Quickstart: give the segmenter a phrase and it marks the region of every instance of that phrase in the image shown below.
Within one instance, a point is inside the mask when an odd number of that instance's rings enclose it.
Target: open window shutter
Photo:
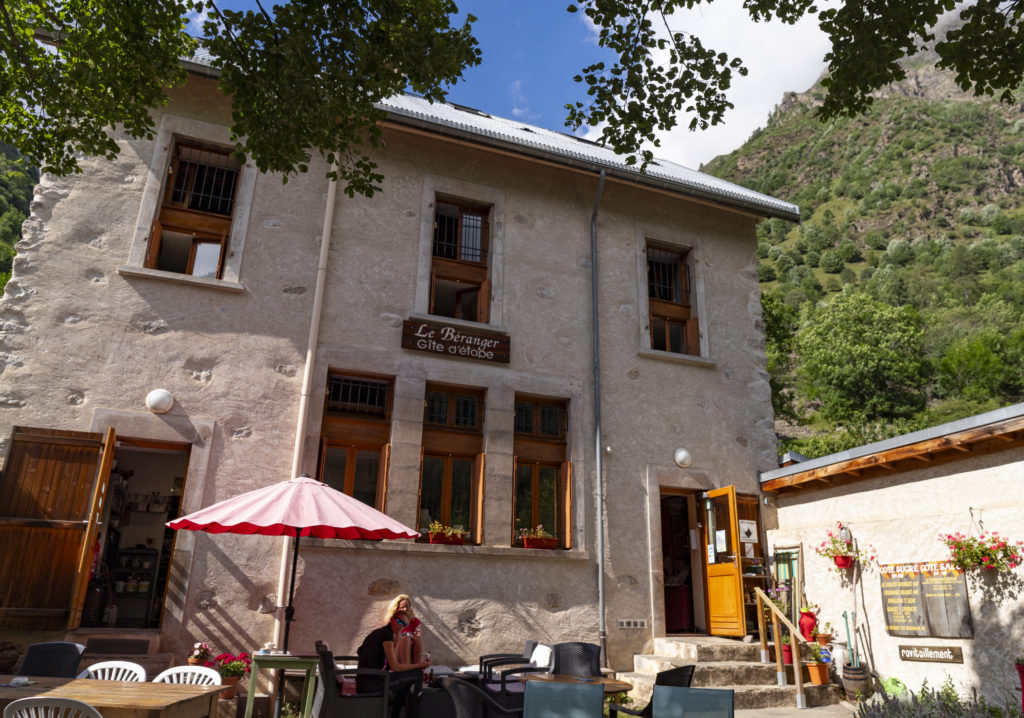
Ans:
[[[94,547],[97,540],[99,527],[111,470],[115,456],[116,432],[111,426],[107,432],[93,490],[83,545],[80,552],[76,581],[68,626],[69,631],[80,627],[94,556]]]
[[[109,475],[99,472],[104,450],[103,434],[14,427],[0,487],[0,628],[12,630],[61,630],[76,627],[79,617],[71,614],[78,595],[84,596],[92,554],[92,545],[86,540]],[[113,444],[111,432],[105,449],[112,454]]]
[[[481,283],[478,295],[478,314],[477,321],[483,323],[489,322],[490,294],[490,280],[486,279]]]
[[[146,254],[144,266],[148,268],[156,268],[162,236],[162,225],[157,218],[153,223]]]
[[[558,496],[561,502],[561,509],[558,521],[562,547],[567,549],[572,547],[573,526],[572,521],[572,464],[569,460],[561,464],[559,478],[559,492]]]
[[[390,444],[385,444],[380,451],[380,455],[376,499],[376,506],[379,511],[386,513],[386,503],[387,483],[389,467],[390,448]]]
[[[697,317],[693,317],[685,322],[685,330],[686,353],[690,355],[699,356],[700,352],[699,323]]]
[[[437,273],[435,269],[432,268],[431,273],[430,293],[429,300],[429,313],[434,313],[435,309],[434,305],[435,301],[435,289],[437,277]]]
[[[519,526],[517,521],[518,513],[517,499],[518,495],[517,485],[518,477],[518,457],[513,455],[512,492],[513,499],[512,504],[511,529],[511,545],[516,546],[518,542],[518,534]]]
[[[229,238],[227,232],[221,232],[221,246],[216,275],[216,278],[221,279],[226,258],[229,241]]]
[[[473,470],[474,486],[474,499],[471,506],[471,521],[473,528],[472,541],[478,545],[482,543],[483,537],[483,515],[485,460],[486,455],[484,451],[475,457]]]

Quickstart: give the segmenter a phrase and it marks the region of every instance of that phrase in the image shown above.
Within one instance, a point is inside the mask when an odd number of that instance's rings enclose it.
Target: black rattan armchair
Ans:
[[[448,677],[441,680],[441,687],[450,694],[455,710],[455,718],[478,718],[482,715],[495,716],[522,716],[522,708],[510,708],[500,704],[489,692],[482,689],[465,679],[454,677]]]
[[[312,714],[315,718],[387,718],[390,693],[390,673],[383,670],[363,668],[339,670],[336,666],[335,658],[328,645],[322,641],[316,641],[316,650],[320,658],[317,689]],[[371,693],[342,694],[340,679],[350,676],[361,676],[373,676],[379,683],[380,689]]]
[[[695,667],[693,664],[679,667],[659,672],[656,677],[655,685],[662,685],[680,687],[690,687]],[[619,712],[644,718],[652,718],[653,710],[653,700],[641,709],[627,707],[616,704],[608,704],[609,718],[617,718]]]

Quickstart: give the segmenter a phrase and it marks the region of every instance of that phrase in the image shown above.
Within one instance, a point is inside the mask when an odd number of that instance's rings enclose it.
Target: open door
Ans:
[[[735,486],[728,486],[707,492],[701,500],[702,532],[706,563],[708,630],[711,635],[730,636],[741,636],[746,634],[745,610],[743,598],[741,556]]]
[[[30,630],[70,630],[78,627],[94,556],[99,516],[102,508],[115,448],[113,428],[106,434],[14,427],[8,455],[0,483],[0,628]]]

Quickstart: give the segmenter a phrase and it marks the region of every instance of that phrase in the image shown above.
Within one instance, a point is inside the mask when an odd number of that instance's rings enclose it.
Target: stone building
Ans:
[[[291,476],[293,465],[423,531],[434,521],[468,531],[464,544],[303,540],[290,647],[306,651],[318,637],[345,653],[382,620],[385,603],[398,592],[412,595],[436,661],[447,663],[522,644],[524,638],[598,641],[603,604],[610,664],[622,667],[665,632],[699,629],[742,636],[748,628],[742,597],[762,564],[756,475],[777,465],[756,272],[755,225],[763,217],[799,218],[797,207],[659,159],[644,175],[594,143],[464,108],[403,96],[384,102],[383,146],[372,153],[386,179],[374,198],[349,198],[330,187],[322,161],[286,184],[227,153],[229,108],[208,67],[190,63],[190,79],[156,115],[155,141],[121,139],[117,160],[86,159],[81,175],[40,181],[2,304],[2,407],[5,465],[0,490],[0,533],[0,623],[6,636],[83,635],[93,626],[159,635],[162,650],[182,658],[194,640],[246,651],[273,639],[283,584],[280,538],[165,532],[168,518]],[[555,550],[523,548],[516,529],[539,525],[558,539]],[[94,557],[106,567],[88,583]]]
[[[958,534],[976,537],[994,532],[1012,546],[1024,538],[1022,471],[1024,467],[1024,403],[762,473],[761,487],[777,509],[778,527],[768,531],[768,542],[777,557],[792,556],[792,573],[806,600],[820,607],[819,620],[831,622],[833,636],[846,656],[855,648],[862,663],[883,679],[895,677],[915,691],[925,682],[937,689],[948,680],[965,696],[974,688],[999,706],[1008,695],[1014,706],[1020,699],[1014,660],[1019,655],[1024,633],[1017,621],[1024,609],[1024,584],[1019,566],[1003,571],[970,568],[965,573],[950,563],[950,553],[940,536]],[[841,569],[816,551],[841,521],[862,557],[853,567]]]

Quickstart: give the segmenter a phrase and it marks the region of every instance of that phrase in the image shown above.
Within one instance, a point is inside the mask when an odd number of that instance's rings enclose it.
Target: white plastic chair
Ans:
[[[203,685],[222,685],[221,673],[210,667],[191,665],[184,665],[170,668],[163,671],[154,678],[153,682],[173,683]]]
[[[7,705],[3,712],[3,718],[103,718],[100,712],[95,708],[87,703],[75,699],[40,696],[16,700]]]
[[[146,671],[141,665],[127,661],[104,661],[89,666],[77,677],[88,679],[127,681],[133,681],[146,682]]]

